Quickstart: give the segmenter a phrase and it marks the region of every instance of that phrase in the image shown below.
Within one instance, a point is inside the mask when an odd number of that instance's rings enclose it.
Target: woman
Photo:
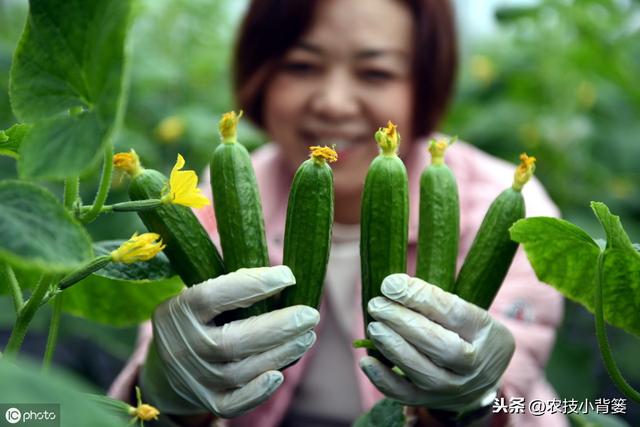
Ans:
[[[419,173],[429,161],[423,138],[433,134],[451,96],[457,59],[452,11],[446,0],[333,0],[313,1],[255,0],[251,4],[240,32],[235,58],[235,90],[241,109],[275,141],[258,150],[253,157],[262,199],[273,266],[280,263],[287,194],[293,172],[307,156],[307,146],[336,144],[340,160],[333,165],[335,184],[335,227],[322,312],[299,305],[219,328],[207,324],[217,313],[273,295],[296,281],[285,266],[239,272],[195,286],[159,306],[153,317],[154,340],[139,381],[147,398],[182,425],[203,425],[211,421],[210,412],[240,426],[346,426],[384,395],[403,402],[417,425],[449,425],[457,418],[469,423],[562,426],[567,425],[562,415],[492,414],[491,407],[497,397],[514,398],[551,400],[555,395],[542,374],[562,315],[562,299],[554,290],[538,282],[521,250],[517,255],[507,278],[491,309],[491,314],[433,286],[406,275],[391,275],[381,285],[384,296],[371,301],[368,308],[375,320],[366,329],[380,350],[403,370],[406,377],[399,376],[360,350],[350,350],[351,339],[363,337],[364,327],[360,312],[358,243],[360,198],[367,167],[378,152],[371,135],[391,119],[404,137],[399,150],[409,173],[411,202],[409,272],[414,273]],[[492,199],[512,182],[513,167],[463,143],[456,143],[448,152],[447,162],[458,178],[461,207],[460,264]],[[557,210],[535,180],[524,191],[530,215],[557,215]],[[113,389],[126,390],[143,360],[150,340],[148,328],[133,359]],[[208,231],[216,238],[215,218],[211,209],[197,212]],[[300,362],[282,373],[278,370],[304,354]],[[313,329],[320,319],[318,343]]]

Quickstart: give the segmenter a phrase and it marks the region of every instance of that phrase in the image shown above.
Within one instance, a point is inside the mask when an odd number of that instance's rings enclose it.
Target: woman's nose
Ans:
[[[351,80],[346,72],[336,71],[327,75],[320,81],[311,101],[311,107],[314,112],[328,119],[332,119],[336,120],[349,117],[358,113],[358,107],[359,103],[354,82]]]

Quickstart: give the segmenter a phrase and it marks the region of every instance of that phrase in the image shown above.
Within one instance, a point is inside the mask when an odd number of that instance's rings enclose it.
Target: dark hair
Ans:
[[[243,109],[247,117],[263,128],[263,106],[265,86],[275,71],[279,60],[302,36],[312,23],[314,11],[320,0],[253,0],[242,23],[234,51],[234,90],[239,107]],[[444,113],[452,94],[457,68],[457,43],[453,10],[449,0],[403,0],[411,10],[414,20],[414,39],[415,53],[412,73],[414,81],[413,136],[425,136],[433,132]]]

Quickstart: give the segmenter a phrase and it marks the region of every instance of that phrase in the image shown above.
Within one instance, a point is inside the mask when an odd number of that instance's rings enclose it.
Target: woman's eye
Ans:
[[[361,77],[368,81],[377,82],[382,82],[390,80],[394,78],[394,74],[390,72],[385,70],[373,69],[367,69],[360,72]]]
[[[304,75],[311,74],[319,68],[314,64],[309,62],[297,61],[292,61],[290,62],[286,62],[282,65],[282,69],[286,72],[296,75]]]

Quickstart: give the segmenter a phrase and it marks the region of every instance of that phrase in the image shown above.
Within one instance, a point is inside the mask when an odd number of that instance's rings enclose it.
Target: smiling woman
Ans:
[[[368,165],[377,154],[376,145],[370,142],[377,128],[391,120],[400,128],[405,142],[400,149],[400,156],[405,157],[412,140],[430,135],[442,115],[451,94],[457,62],[453,14],[447,2],[433,1],[400,1],[374,0],[363,2],[332,0],[303,2],[289,1],[267,2],[252,5],[244,22],[236,49],[235,84],[237,97],[250,119],[266,130],[273,140],[283,147],[289,169],[293,172],[306,156],[308,145],[335,144],[341,161],[334,166],[336,193],[336,220],[343,223],[357,223],[359,219],[359,205],[339,202],[359,199]]]

